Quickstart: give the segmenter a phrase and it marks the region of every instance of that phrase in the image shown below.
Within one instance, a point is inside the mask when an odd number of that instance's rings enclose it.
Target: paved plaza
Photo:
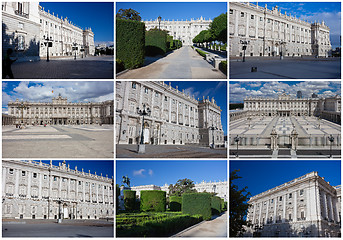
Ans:
[[[114,158],[114,136],[113,125],[53,125],[51,126],[28,126],[22,129],[18,129],[13,126],[3,126],[2,143],[3,158]]]
[[[206,61],[195,51],[189,46],[185,46],[177,50],[176,50],[165,57],[161,58],[154,62],[146,66],[136,69],[131,70],[118,76],[117,79],[227,79],[226,75],[221,72],[222,71],[216,69]]]
[[[51,58],[49,62],[43,59],[41,61],[33,62],[15,62],[12,66],[12,70],[15,79],[113,79],[114,75],[113,56],[106,56],[96,57],[92,56],[88,57],[74,60],[73,58],[69,58],[61,59]]]
[[[63,222],[59,224],[54,220],[3,220],[2,227],[2,236],[5,237],[112,237],[113,239],[114,233],[113,221],[97,220],[63,220]]]
[[[145,154],[137,154],[137,145],[131,144],[116,144],[116,157],[119,158],[198,158],[202,159],[207,158],[227,158],[227,149],[222,148],[212,149],[208,147],[193,146],[187,145],[146,145],[146,150]]]
[[[252,117],[251,119],[245,118],[240,119],[230,122],[230,157],[233,158],[237,156],[237,145],[233,138],[239,136],[238,153],[239,157],[246,158],[310,158],[328,158],[330,155],[330,142],[328,138],[332,135],[334,139],[332,143],[332,155],[336,158],[340,157],[341,153],[341,129],[340,125],[324,120],[319,120],[314,117],[301,116],[303,117]],[[271,133],[274,128],[278,137],[277,144],[279,149],[271,151]],[[294,128],[298,136],[298,144],[295,150],[291,150],[291,135]]]
[[[229,78],[232,79],[341,79],[341,58],[293,58],[285,57],[282,61],[278,58],[257,58],[259,57],[246,58],[246,62],[242,62],[242,58],[232,57],[230,60],[230,69]],[[257,67],[257,72],[251,72],[252,67]]]
[[[172,236],[173,237],[222,237],[227,237],[227,212],[226,212],[220,216],[215,218],[210,221],[204,221],[181,232]]]

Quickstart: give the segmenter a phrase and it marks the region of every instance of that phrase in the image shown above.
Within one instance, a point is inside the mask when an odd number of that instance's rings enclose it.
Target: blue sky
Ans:
[[[106,177],[106,173],[110,179],[111,178],[114,177],[114,160],[66,160],[66,164],[68,165],[69,164],[71,169],[75,171],[75,166],[77,166],[77,171],[81,171],[83,167],[83,171],[88,173],[90,169],[91,174],[95,174],[95,171],[97,175],[101,176],[102,172],[102,176]],[[53,165],[57,166],[64,161],[62,160],[53,160],[52,163]],[[50,160],[42,160],[43,164],[44,163],[50,164]]]
[[[40,4],[46,11],[50,10],[50,13],[54,13],[56,17],[57,13],[59,17],[63,16],[63,18],[67,17],[72,22],[83,29],[91,27],[95,35],[94,38],[96,46],[99,43],[107,43],[113,45],[114,37],[114,6],[112,2],[40,2]]]
[[[116,13],[120,9],[127,9],[131,8],[135,10],[140,13],[142,20],[154,20],[161,16],[163,20],[190,20],[191,18],[196,19],[202,17],[206,19],[212,19],[218,16],[223,13],[227,13],[227,3],[225,2],[166,2],[116,2]]]
[[[258,5],[264,7],[266,3],[269,10],[276,6],[280,9],[283,14],[287,11],[287,15],[291,14],[291,15],[304,20],[308,20],[309,22],[320,21],[324,20],[325,24],[330,28],[330,37],[331,43],[333,48],[340,46],[341,26],[341,2],[258,2]],[[257,4],[254,1],[253,4]]]
[[[292,180],[302,176],[313,171],[317,171],[319,176],[322,177],[333,186],[341,185],[341,162],[337,161],[325,160],[321,161],[317,160],[308,161],[302,160],[290,161],[276,160],[278,161],[264,160],[266,161],[258,160],[248,161],[234,160],[229,161],[229,173],[236,169],[240,169],[238,175],[242,177],[241,179],[234,180],[234,183],[241,189],[246,186],[248,186],[248,190],[251,194],[253,196]]]
[[[295,99],[297,95],[297,91],[301,91],[303,98],[310,98],[314,92],[320,97],[331,97],[337,95],[341,95],[341,81],[270,81],[266,82],[258,81],[253,82],[245,81],[230,81],[229,86],[229,103],[242,103],[246,97],[260,97],[275,98],[284,91],[286,93],[290,95]]]
[[[60,93],[62,97],[67,97],[68,102],[100,102],[114,99],[114,83],[111,81],[33,81],[2,81],[2,109],[3,113],[7,113],[9,101],[15,101],[18,97],[19,101],[42,102],[51,102],[53,97],[57,97]]]
[[[181,92],[183,88],[187,94],[188,92],[192,96],[193,94],[196,99],[202,100],[204,95],[206,99],[208,95],[211,101],[213,96],[215,100],[222,110],[221,115],[221,120],[225,136],[227,133],[227,86],[226,81],[169,81],[165,81],[166,84],[170,84],[168,83],[171,82],[172,87],[176,88],[176,85]]]
[[[227,160],[212,160],[202,161],[190,160],[184,161],[172,160],[174,161],[166,160],[161,161],[155,160],[140,160],[136,161],[120,160],[116,160],[116,183],[122,186],[122,177],[127,176],[130,178],[131,186],[148,185],[153,184],[159,186],[163,186],[165,183],[170,184],[175,184],[180,179],[188,178],[195,182],[210,181],[227,181]]]

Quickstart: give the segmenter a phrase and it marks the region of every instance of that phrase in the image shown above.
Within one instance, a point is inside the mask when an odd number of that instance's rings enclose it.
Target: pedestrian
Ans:
[[[14,60],[11,59],[10,56],[13,52],[13,51],[10,47],[8,50],[7,48],[7,53],[5,57],[4,58],[2,66],[2,77],[3,79],[7,77],[5,76],[9,76],[10,79],[13,79],[14,77],[12,71],[11,66],[17,59],[17,58]]]

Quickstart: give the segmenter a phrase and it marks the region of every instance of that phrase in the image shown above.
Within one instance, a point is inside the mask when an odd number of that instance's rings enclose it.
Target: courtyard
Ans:
[[[318,58],[310,57],[298,58],[286,57],[282,60],[277,57],[247,57],[246,62],[242,62],[242,57],[230,57],[230,79],[341,79],[341,58]],[[252,67],[256,67],[258,71],[252,72]]]
[[[114,235],[113,220],[109,221],[103,220],[65,220],[59,224],[56,223],[56,220],[3,220],[2,227],[2,236],[5,237],[68,237],[113,237]]]
[[[59,58],[50,58],[49,62],[43,59],[37,62],[15,62],[12,66],[12,71],[15,79],[114,79],[114,68],[113,63],[114,59],[113,56],[90,56],[85,58],[78,58],[74,61],[73,57],[68,57],[63,59]]]
[[[45,127],[41,125],[37,126],[27,126],[21,129],[17,128],[14,126],[2,126],[2,154],[3,158],[114,158],[114,138],[113,125],[93,125],[48,125]]]
[[[146,151],[144,154],[137,154],[137,145],[131,144],[116,144],[116,157],[119,158],[202,158],[200,159],[209,158],[227,158],[227,148],[219,148],[211,149],[213,148],[191,145],[145,145]]]
[[[243,118],[236,120],[230,122],[230,137],[229,141],[230,147],[230,158],[240,157],[243,158],[331,158],[340,158],[341,154],[341,126],[326,120],[308,116],[294,117],[296,116],[278,116],[274,117],[258,116],[257,117]],[[276,133],[276,149],[272,148],[272,132]],[[292,144],[292,137],[296,132],[296,144]],[[238,141],[238,154],[237,151],[237,139]],[[332,136],[332,142],[329,140]]]

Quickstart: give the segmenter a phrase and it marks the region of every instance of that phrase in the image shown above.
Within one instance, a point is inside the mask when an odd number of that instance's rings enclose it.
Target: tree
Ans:
[[[132,20],[137,21],[141,21],[140,13],[130,8],[128,9],[120,9],[116,15],[116,18],[121,19]]]
[[[250,197],[250,192],[247,192],[247,187],[242,188],[244,189],[239,190],[238,186],[234,184],[233,183],[234,180],[242,178],[236,174],[241,170],[235,170],[231,172],[230,177],[230,193],[229,202],[230,214],[229,219],[230,217],[230,227],[229,236],[232,237],[237,237],[242,236],[243,232],[245,231],[244,227],[248,224],[246,220],[247,210],[248,212],[249,205],[247,201]]]
[[[192,193],[197,192],[194,188],[193,190],[194,186],[195,186],[193,181],[189,179],[185,178],[186,179],[179,179],[176,183],[175,185],[171,184],[169,186],[169,196],[182,196],[182,194],[187,193]]]
[[[215,40],[225,43],[227,42],[227,13],[223,14],[222,14],[217,17],[213,19],[212,23],[210,25],[210,31]]]
[[[124,176],[123,175],[122,180],[123,178],[122,183],[127,184],[127,185],[130,189],[130,177],[129,179],[127,175],[126,177]]]

